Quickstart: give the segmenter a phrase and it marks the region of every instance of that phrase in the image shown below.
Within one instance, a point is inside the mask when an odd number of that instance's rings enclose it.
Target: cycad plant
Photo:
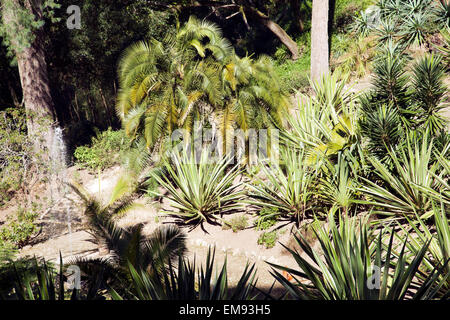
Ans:
[[[202,151],[200,156],[197,160],[197,155],[192,155],[184,150],[182,151],[174,150],[169,158],[165,162],[163,166],[165,171],[163,174],[151,173],[152,177],[164,188],[169,192],[168,198],[171,204],[171,208],[168,213],[180,219],[182,223],[189,224],[196,226],[205,222],[214,223],[223,215],[233,213],[241,208],[241,200],[243,195],[242,184],[235,181],[240,172],[237,166],[230,168],[232,157],[211,159],[210,153],[207,149]]]
[[[80,186],[71,185],[84,201],[86,206],[84,213],[87,220],[86,225],[88,231],[92,236],[94,241],[99,247],[102,254],[108,254],[108,258],[76,258],[71,264],[77,265],[85,275],[89,283],[100,283],[103,287],[114,283],[116,287],[121,287],[121,283],[127,284],[124,279],[129,279],[128,264],[141,268],[154,273],[162,272],[168,262],[172,259],[184,254],[186,250],[186,236],[176,225],[169,225],[158,227],[149,235],[145,235],[143,231],[143,225],[139,224],[128,228],[120,227],[115,220],[119,213],[124,213],[132,208],[128,201],[116,201],[105,207],[101,206],[96,198],[91,196]]]
[[[299,266],[298,270],[272,264],[273,269],[272,274],[285,288],[290,298],[302,300],[378,300],[433,299],[444,283],[438,280],[442,270],[435,266],[430,273],[425,276],[424,281],[419,283],[416,278],[419,273],[419,267],[423,262],[429,243],[425,244],[411,260],[407,259],[405,251],[408,239],[404,241],[400,252],[395,254],[393,244],[395,230],[391,230],[388,243],[383,243],[384,233],[382,230],[376,238],[365,220],[359,221],[354,218],[340,218],[337,225],[334,219],[335,214],[331,213],[328,220],[329,226],[325,228],[320,227],[316,224],[313,229],[319,241],[321,254],[299,234],[295,239],[305,255],[286,247]],[[281,271],[287,272],[294,278],[290,281],[282,275]]]

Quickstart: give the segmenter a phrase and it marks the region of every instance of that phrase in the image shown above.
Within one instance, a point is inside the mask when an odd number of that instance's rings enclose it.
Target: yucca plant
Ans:
[[[426,276],[424,281],[419,284],[416,279],[420,266],[423,262],[429,243],[425,244],[417,254],[409,261],[406,257],[406,250],[407,239],[403,242],[401,251],[398,255],[394,254],[393,242],[395,230],[391,230],[388,244],[383,243],[384,231],[379,232],[378,238],[374,236],[366,221],[359,221],[354,218],[340,218],[337,225],[332,211],[328,220],[329,228],[322,228],[315,224],[313,229],[319,241],[321,254],[308,243],[301,235],[295,237],[296,241],[307,257],[301,255],[298,251],[286,248],[298,264],[299,270],[272,264],[272,274],[284,287],[291,298],[303,300],[376,300],[433,299],[444,283],[438,279],[442,272],[437,266]],[[286,271],[294,278],[291,282],[279,271]]]
[[[450,1],[446,0],[437,0],[434,13],[435,17],[434,22],[441,28],[449,28],[450,26]]]
[[[314,191],[315,180],[317,175],[317,171],[307,163],[304,152],[292,149],[286,149],[281,153],[282,164],[274,163],[269,163],[261,168],[265,178],[267,181],[260,179],[246,185],[249,190],[249,194],[250,198],[249,203],[258,207],[268,207],[275,208],[271,216],[265,218],[278,217],[288,219],[299,223],[313,207]]]
[[[385,105],[379,106],[374,110],[372,110],[373,106],[371,106],[364,108],[365,105],[371,102],[362,102],[364,112],[363,115],[359,121],[360,131],[361,129],[361,135],[368,139],[368,145],[367,147],[370,152],[380,160],[385,159],[388,155],[388,151],[397,147],[403,137],[402,123],[397,109],[391,105]]]
[[[386,103],[391,103],[402,112],[405,109],[408,101],[407,90],[407,76],[405,70],[406,59],[402,55],[398,54],[402,51],[399,46],[389,43],[382,51],[375,61],[373,80],[374,91],[377,101],[382,101]]]
[[[161,275],[156,276],[134,266],[129,264],[130,272],[132,276],[131,282],[132,286],[128,294],[132,299],[141,300],[250,300],[256,298],[256,292],[255,266],[246,265],[237,283],[233,288],[229,287],[227,272],[227,262],[226,259],[216,276],[213,275],[214,269],[218,269],[214,265],[215,252],[209,248],[205,264],[198,270],[195,260],[192,263],[187,260],[180,257],[176,268],[170,262],[168,270]],[[121,300],[124,298],[112,288],[110,290],[111,295],[114,300]]]
[[[426,128],[430,130],[433,135],[435,135],[445,127],[446,121],[440,113],[442,109],[447,106],[443,102],[447,89],[443,81],[445,70],[441,63],[441,57],[434,55],[427,55],[414,63],[412,76],[413,92],[412,97],[420,109],[418,113],[419,122]]]
[[[432,213],[432,202],[433,198],[426,190],[432,189],[439,193],[443,188],[442,183],[438,180],[443,175],[440,164],[432,159],[432,154],[433,144],[427,134],[423,136],[421,143],[408,136],[406,146],[397,152],[391,149],[389,152],[389,157],[393,164],[393,171],[374,157],[369,159],[375,170],[375,174],[381,179],[382,183],[381,185],[367,179],[363,178],[365,185],[358,189],[365,194],[370,200],[366,202],[374,205],[379,208],[374,212],[386,215],[412,215],[417,214],[423,218],[429,217]]]
[[[400,27],[399,37],[401,37],[401,41],[405,43],[407,46],[416,45],[421,45],[425,43],[427,35],[429,34],[431,29],[429,25],[431,20],[431,15],[427,12],[419,12],[413,13],[408,16],[404,17],[403,21]]]
[[[165,174],[161,175],[159,174],[151,173],[152,177],[164,188],[170,193],[168,197],[172,208],[166,212],[180,219],[182,223],[189,224],[196,226],[205,222],[216,224],[221,215],[233,213],[241,208],[241,201],[243,194],[242,187],[242,183],[235,181],[240,172],[237,166],[229,168],[233,158],[221,158],[212,160],[208,150],[203,150],[197,162],[197,155],[192,155],[185,151],[174,150],[169,158],[164,165]]]

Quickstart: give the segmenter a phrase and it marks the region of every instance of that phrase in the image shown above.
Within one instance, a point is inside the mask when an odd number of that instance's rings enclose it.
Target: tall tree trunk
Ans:
[[[314,81],[318,80],[329,71],[329,47],[328,32],[329,0],[313,0],[312,13],[311,43],[311,79]]]
[[[291,59],[296,61],[299,57],[299,52],[298,47],[296,42],[292,40],[290,36],[285,32],[285,30],[267,16],[258,10],[254,8],[246,6],[244,10],[247,14],[268,28],[283,44],[287,47],[291,54]]]
[[[57,124],[55,117],[55,113],[54,106],[50,91],[47,67],[45,59],[45,55],[43,39],[44,36],[42,28],[33,31],[34,39],[27,48],[20,48],[16,34],[9,34],[11,42],[16,54],[25,107],[27,116],[27,126],[28,134],[34,143],[35,149],[43,155],[44,159],[50,159],[50,154],[54,133],[54,129]],[[3,6],[3,18],[5,24],[14,23],[18,24],[19,18],[13,8],[21,5],[19,0],[10,0],[15,6]],[[24,0],[24,4],[27,11],[38,19],[42,19],[41,1],[37,0]]]

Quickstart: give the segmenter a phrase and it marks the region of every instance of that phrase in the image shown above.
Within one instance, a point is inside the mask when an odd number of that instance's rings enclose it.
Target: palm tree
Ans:
[[[124,124],[127,134],[135,138],[141,136],[145,137],[148,148],[153,148],[164,136],[169,135],[177,128],[184,128],[191,132],[194,121],[213,120],[217,124],[223,138],[230,141],[225,132],[237,126],[245,131],[252,126],[283,125],[283,114],[287,110],[289,103],[277,82],[270,58],[264,57],[254,60],[249,57],[240,58],[235,55],[228,41],[223,37],[219,28],[214,24],[191,17],[184,27],[173,37],[169,36],[163,42],[155,40],[135,44],[126,50],[119,64],[120,93],[118,99],[117,110]]]

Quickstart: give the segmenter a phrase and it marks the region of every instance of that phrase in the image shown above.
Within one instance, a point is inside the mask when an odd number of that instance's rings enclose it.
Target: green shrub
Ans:
[[[228,220],[224,220],[222,228],[225,230],[232,229],[234,233],[235,232],[246,229],[248,225],[248,217],[244,215],[240,215],[232,218]]]
[[[35,221],[38,215],[38,206],[34,202],[31,208],[32,209],[28,209],[20,207],[17,212],[17,216],[15,218],[11,218],[8,222],[0,231],[0,243],[5,243],[0,245],[4,247],[11,247],[11,245],[18,248],[21,248],[28,244],[30,240],[33,235],[37,231],[37,227]]]
[[[270,207],[263,207],[259,212],[259,216],[255,223],[256,230],[266,230],[276,224],[277,220],[277,216],[279,212],[278,208]]]
[[[273,231],[269,232],[265,232],[260,235],[257,242],[260,245],[264,245],[267,249],[272,248],[274,247],[278,238],[278,236],[277,231]]]
[[[77,163],[83,167],[93,169],[105,169],[119,163],[121,154],[125,151],[129,149],[130,145],[129,139],[123,130],[114,131],[110,128],[107,130],[102,132],[98,132],[96,137],[93,138],[90,146],[81,146],[76,149],[74,154]]]
[[[0,207],[10,200],[14,194],[21,186],[25,179],[24,174],[27,170],[26,169],[30,164],[30,144],[26,132],[26,123],[24,110],[20,108],[9,108],[0,112],[0,196]]]

